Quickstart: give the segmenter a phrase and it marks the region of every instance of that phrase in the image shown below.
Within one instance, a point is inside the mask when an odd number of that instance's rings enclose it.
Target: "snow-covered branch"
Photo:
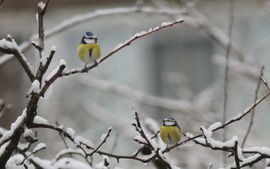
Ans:
[[[8,35],[6,39],[4,39],[0,40],[0,51],[5,53],[7,54],[11,54],[15,56],[18,60],[24,69],[31,81],[34,81],[35,78],[33,73],[31,69],[32,69],[30,64],[27,60],[26,58],[21,51],[20,47],[17,44],[13,38],[9,35]]]

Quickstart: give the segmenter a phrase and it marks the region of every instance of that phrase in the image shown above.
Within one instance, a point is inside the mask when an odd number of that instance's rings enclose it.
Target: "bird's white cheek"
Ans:
[[[84,40],[87,44],[91,44],[95,43],[95,40],[93,39],[84,39]]]
[[[165,121],[165,125],[167,126],[171,126],[174,125],[174,122],[169,121]]]

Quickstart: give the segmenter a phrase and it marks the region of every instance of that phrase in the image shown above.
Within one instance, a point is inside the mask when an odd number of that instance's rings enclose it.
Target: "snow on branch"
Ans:
[[[120,44],[119,44],[114,48],[109,53],[102,57],[99,61],[92,64],[81,69],[73,70],[68,72],[62,73],[62,76],[67,76],[73,74],[80,73],[84,73],[94,68],[117,52],[124,48],[128,46],[132,43],[138,39],[142,38],[155,32],[157,32],[163,29],[179,24],[184,22],[184,20],[183,19],[179,19],[173,21],[164,23],[154,28],[149,28],[149,30],[147,31],[142,31],[137,33],[124,42]]]
[[[11,54],[15,56],[18,60],[24,69],[31,81],[34,81],[35,78],[33,73],[32,71],[32,67],[29,62],[28,62],[26,58],[21,51],[21,50],[13,38],[9,35],[8,34],[6,39],[4,39],[0,40],[0,51],[5,53],[7,54]]]

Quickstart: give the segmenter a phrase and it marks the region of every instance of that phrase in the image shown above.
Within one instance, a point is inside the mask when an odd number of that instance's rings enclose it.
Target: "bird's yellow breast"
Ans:
[[[90,63],[97,60],[100,56],[101,54],[100,47],[98,43],[94,43],[96,44],[80,44],[78,48],[77,49],[77,53],[80,59],[84,62]]]
[[[179,142],[181,138],[181,129],[176,126],[161,126],[160,129],[160,136],[162,140],[165,144],[173,144]]]

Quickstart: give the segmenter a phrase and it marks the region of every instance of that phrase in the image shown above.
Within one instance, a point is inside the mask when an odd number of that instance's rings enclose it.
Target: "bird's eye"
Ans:
[[[85,43],[90,44],[96,43],[96,40],[91,38],[92,39],[84,39]]]

